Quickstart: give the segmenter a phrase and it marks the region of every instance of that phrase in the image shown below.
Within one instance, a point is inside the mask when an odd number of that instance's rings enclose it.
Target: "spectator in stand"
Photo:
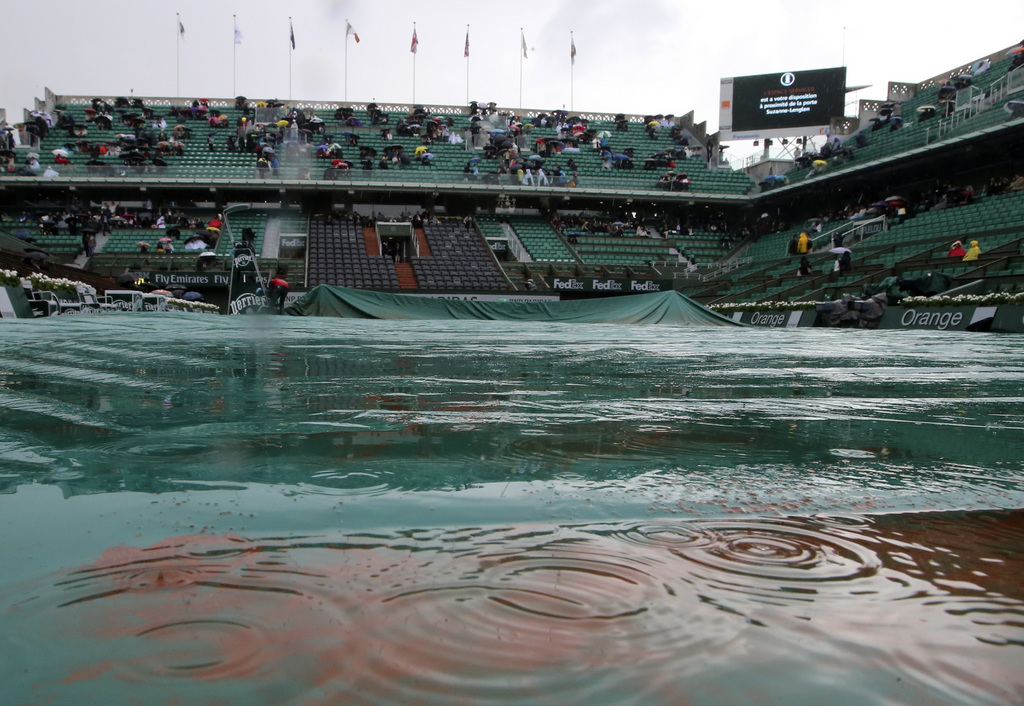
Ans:
[[[1024,175],[1019,174],[1015,174],[1014,180],[1012,180],[1007,188],[1008,191],[1024,191]]]
[[[972,240],[970,243],[970,247],[963,258],[963,262],[973,261],[977,260],[982,251],[980,249],[978,240]]]
[[[958,258],[962,260],[967,254],[966,250],[964,249],[960,240],[955,240],[947,254],[948,257],[953,258]]]
[[[805,255],[810,251],[811,243],[809,236],[806,232],[801,232],[798,239],[797,246],[797,254]]]
[[[806,256],[802,256],[798,267],[797,274],[798,277],[802,277],[810,275],[813,271],[810,264],[809,260]]]
[[[795,256],[799,253],[798,248],[798,238],[797,234],[794,234],[791,239],[788,245],[787,251],[789,256]]]

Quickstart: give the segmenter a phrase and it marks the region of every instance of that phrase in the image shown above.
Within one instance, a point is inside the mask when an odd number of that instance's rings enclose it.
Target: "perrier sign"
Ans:
[[[263,311],[269,303],[265,295],[266,287],[266,282],[259,272],[256,259],[252,252],[247,250],[237,250],[233,258],[229,294],[229,314],[237,314],[258,313]]]

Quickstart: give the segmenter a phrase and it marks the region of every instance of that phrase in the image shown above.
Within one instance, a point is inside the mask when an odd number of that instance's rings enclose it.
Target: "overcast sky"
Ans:
[[[434,3],[404,0],[179,0],[175,3],[149,0],[49,0],[43,3],[12,2],[4,9],[6,67],[0,85],[0,104],[14,123],[47,86],[57,94],[175,96],[183,98],[212,97],[289,98],[300,100],[340,100],[409,103],[444,104],[464,105],[468,98],[508,107],[550,110],[564,106],[579,111],[694,114],[716,131],[721,77],[847,65],[847,84],[874,86],[847,98],[884,98],[888,80],[916,82],[1024,40],[1024,0],[992,0],[969,6],[953,2],[908,0],[852,6],[845,17],[832,4],[799,0],[739,0],[699,3],[680,0],[612,1],[522,0],[512,3],[448,0]],[[236,15],[243,41],[234,45],[232,15]],[[419,45],[416,57],[409,51],[415,21]],[[578,51],[574,68],[570,62],[570,31]],[[289,15],[294,27],[296,49],[289,49]],[[346,19],[362,41],[345,37]],[[184,40],[178,39],[176,12],[185,28]],[[526,39],[528,58],[522,59],[520,27]],[[463,58],[468,23],[471,57]]]

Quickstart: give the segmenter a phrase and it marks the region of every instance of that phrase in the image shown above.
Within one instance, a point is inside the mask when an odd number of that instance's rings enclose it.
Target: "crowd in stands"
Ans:
[[[11,232],[14,237],[29,244],[44,245],[52,238],[61,236],[80,237],[81,249],[90,258],[95,252],[97,236],[109,235],[115,229],[122,230],[133,229],[166,231],[166,235],[153,244],[157,252],[174,252],[176,242],[185,250],[204,250],[216,247],[223,221],[220,215],[208,220],[189,216],[173,208],[162,209],[144,208],[133,210],[114,203],[104,203],[100,206],[82,209],[76,206],[52,211],[24,211],[16,217],[0,212],[0,225]]]

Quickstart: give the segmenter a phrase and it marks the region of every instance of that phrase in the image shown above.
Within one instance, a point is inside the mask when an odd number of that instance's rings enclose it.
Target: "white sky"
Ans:
[[[417,103],[465,105],[467,96],[466,24],[470,24],[469,99],[515,108],[637,113],[694,113],[713,133],[718,127],[719,80],[723,77],[848,65],[847,84],[874,86],[847,98],[884,98],[889,80],[916,82],[1024,40],[1024,0],[988,0],[972,9],[946,0],[908,0],[854,5],[844,17],[829,3],[800,0],[733,0],[729,2],[666,0],[612,1],[521,0],[515,3],[449,0],[432,3],[406,0],[179,0],[175,3],[146,0],[49,0],[35,3],[12,2],[4,9],[6,66],[0,84],[0,104],[14,123],[46,86],[58,94],[176,96],[179,67],[181,97],[289,98],[289,54],[291,58],[291,96],[297,100],[343,100],[346,94],[346,18],[362,40],[347,42],[347,96],[350,101],[412,102],[414,60],[409,50],[414,21],[420,45],[415,60],[415,99]],[[570,31],[574,32],[578,57],[570,73]],[[288,17],[293,18],[297,49],[290,55]],[[232,16],[236,15],[244,41],[234,46]],[[520,63],[520,26],[526,38],[529,56]],[[186,28],[185,41],[178,43],[175,12]]]

